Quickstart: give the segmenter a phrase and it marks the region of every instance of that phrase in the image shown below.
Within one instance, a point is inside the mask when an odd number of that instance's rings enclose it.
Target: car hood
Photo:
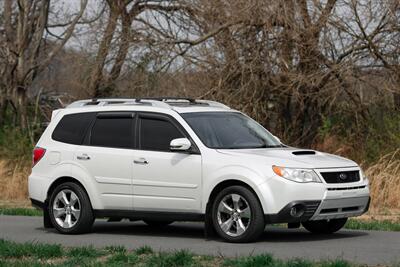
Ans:
[[[219,149],[218,152],[227,155],[239,157],[244,161],[249,160],[260,160],[264,162],[279,166],[298,168],[332,168],[355,167],[359,166],[354,161],[338,156],[313,150],[285,147],[287,148],[276,148],[254,149]]]

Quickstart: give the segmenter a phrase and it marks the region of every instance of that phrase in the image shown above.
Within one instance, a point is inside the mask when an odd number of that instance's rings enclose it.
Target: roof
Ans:
[[[186,98],[160,97],[158,98],[115,98],[93,99],[89,99],[76,101],[72,103],[66,107],[67,109],[74,108],[91,108],[95,107],[98,108],[103,107],[106,109],[110,109],[104,107],[125,107],[129,109],[128,107],[138,106],[143,107],[152,107],[164,109],[173,110],[179,113],[198,112],[223,111],[232,110],[227,106],[219,102],[208,100],[203,100]]]

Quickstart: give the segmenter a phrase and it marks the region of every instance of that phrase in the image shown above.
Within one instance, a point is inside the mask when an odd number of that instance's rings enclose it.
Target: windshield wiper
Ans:
[[[273,145],[261,144],[257,146],[235,146],[217,147],[212,147],[215,149],[251,149],[268,148],[273,148],[286,147],[286,146],[282,144],[278,145]]]
[[[252,147],[249,148],[272,148],[283,147],[280,145],[267,145],[265,144],[263,145]]]

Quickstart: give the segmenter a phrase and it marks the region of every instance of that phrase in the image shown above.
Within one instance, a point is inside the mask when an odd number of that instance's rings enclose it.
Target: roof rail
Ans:
[[[230,107],[226,105],[216,101],[206,100],[194,100],[198,103],[203,103],[207,104],[212,107],[214,107],[226,109],[230,109]]]
[[[163,102],[159,101],[155,101],[150,99],[146,99],[142,101],[137,101],[136,99],[132,98],[108,98],[102,99],[92,98],[94,99],[89,99],[76,101],[67,106],[66,108],[72,108],[88,106],[96,106],[117,105],[149,105],[156,106],[164,108],[171,108],[169,105]]]
[[[151,105],[157,107],[172,109],[173,104],[178,105],[176,104],[187,103],[190,105],[194,105],[198,104],[207,105],[211,107],[214,107],[226,109],[230,109],[229,107],[221,103],[215,101],[205,100],[199,100],[190,98],[180,97],[143,97],[141,98],[110,98],[98,99],[96,98],[76,101],[67,106],[66,108],[72,108],[90,106],[95,106],[118,105]]]
[[[144,97],[140,98],[136,98],[135,101],[139,102],[143,100],[152,100],[166,102],[171,101],[169,102],[180,101],[186,101],[191,103],[195,103],[196,101],[195,99],[183,97]]]

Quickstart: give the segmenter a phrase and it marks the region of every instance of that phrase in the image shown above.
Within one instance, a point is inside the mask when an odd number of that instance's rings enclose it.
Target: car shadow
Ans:
[[[114,222],[96,221],[90,234],[122,235],[127,236],[141,236],[183,238],[222,241],[218,236],[210,236],[206,238],[203,223],[179,222],[163,227],[159,227],[149,226],[140,221],[136,222]],[[360,237],[368,235],[368,232],[357,230],[349,230],[345,229],[333,234],[313,234],[308,232],[304,229],[289,229],[282,227],[267,226],[263,234],[256,242],[280,243],[307,242],[326,240],[334,240]],[[56,232],[53,228],[48,232]]]
[[[162,227],[149,226],[139,220],[138,222],[120,222],[122,223],[114,222],[95,222],[94,227],[93,225],[92,233],[120,235],[145,236],[154,236],[188,238],[200,238],[204,239],[204,228],[203,224],[197,223],[174,223],[170,225]]]

